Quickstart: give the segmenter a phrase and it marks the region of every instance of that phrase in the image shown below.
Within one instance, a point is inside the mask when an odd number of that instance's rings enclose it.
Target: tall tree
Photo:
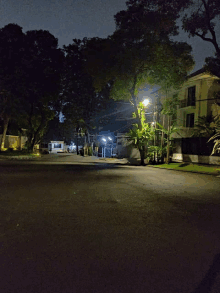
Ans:
[[[98,90],[109,81],[113,81],[113,85],[110,94],[115,100],[119,99],[130,100],[133,105],[138,121],[139,130],[142,131],[141,117],[138,112],[138,90],[148,84],[157,84],[163,87],[175,87],[182,83],[185,79],[188,71],[192,69],[194,63],[191,54],[191,47],[185,43],[172,42],[169,37],[177,33],[173,21],[169,19],[169,13],[158,10],[154,7],[153,8],[148,0],[148,6],[142,4],[142,1],[129,1],[127,10],[119,13],[115,16],[116,22],[116,30],[114,34],[107,39],[101,41],[99,48],[101,48],[102,54],[98,52],[94,55],[90,54],[92,61],[97,64],[95,60],[102,64],[102,74],[99,73],[95,66],[91,65],[89,70],[94,78],[94,85]],[[141,157],[144,153],[145,152],[141,152]]]
[[[3,150],[8,126],[9,120],[18,118],[22,111],[21,96],[21,91],[20,91],[24,76],[22,68],[22,61],[24,54],[24,35],[21,27],[15,24],[8,24],[0,30],[0,118],[3,122],[3,129],[2,138],[0,142],[0,149]]]
[[[26,32],[25,41],[25,56],[23,59],[23,69],[25,73],[25,80],[23,84],[23,94],[25,99],[23,121],[26,121],[26,124],[28,139],[27,145],[29,150],[33,152],[34,145],[39,143],[45,132],[48,122],[54,117],[55,113],[60,111],[57,107],[61,91],[61,77],[63,62],[63,53],[58,47],[58,40],[51,34],[47,31],[41,30],[35,30]]]
[[[88,59],[86,51],[87,52],[89,48],[93,48],[96,39],[88,39],[84,38],[86,39],[80,40],[74,39],[72,44],[68,46],[64,46],[65,59],[65,63],[63,75],[63,87],[62,100],[63,106],[62,111],[64,115],[66,120],[72,128],[76,128],[77,135],[80,133],[88,134],[88,131],[94,127],[92,122],[92,118],[101,110],[106,106],[106,102],[108,98],[109,87],[107,84],[100,92],[96,92],[93,84],[92,77],[85,69],[85,65]]]

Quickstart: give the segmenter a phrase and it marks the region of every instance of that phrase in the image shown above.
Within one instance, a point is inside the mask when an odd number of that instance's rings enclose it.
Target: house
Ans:
[[[11,148],[16,150],[21,149],[19,150],[23,149],[27,140],[27,137],[25,136],[8,135],[7,135],[6,134],[4,146],[6,149]],[[0,134],[0,142],[2,138],[2,134]]]
[[[190,75],[186,82],[183,84],[178,92],[171,94],[177,94],[181,104],[177,108],[177,114],[176,119],[177,125],[180,129],[178,132],[172,135],[174,142],[175,150],[174,148],[173,159],[175,161],[186,161],[211,164],[220,164],[220,157],[214,156],[210,157],[211,152],[213,147],[213,143],[206,144],[210,137],[193,137],[196,128],[195,124],[199,117],[220,114],[220,100],[216,99],[214,95],[215,92],[220,90],[219,78],[207,72],[203,69],[201,69]]]
[[[67,152],[67,150],[68,146],[63,142],[65,141],[49,141],[51,142],[47,143],[42,142],[39,146],[40,151],[42,152],[47,151],[51,153],[66,152]]]

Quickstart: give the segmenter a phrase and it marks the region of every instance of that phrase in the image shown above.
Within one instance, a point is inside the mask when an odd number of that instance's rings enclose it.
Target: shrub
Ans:
[[[43,154],[49,154],[49,151],[48,150],[44,150],[40,152]]]
[[[93,152],[92,147],[89,147],[88,150],[88,155],[91,156],[92,156]]]

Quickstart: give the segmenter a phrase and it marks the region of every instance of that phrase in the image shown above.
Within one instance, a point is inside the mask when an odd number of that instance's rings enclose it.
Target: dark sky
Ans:
[[[82,39],[84,37],[105,37],[113,33],[115,27],[114,16],[117,12],[126,8],[125,4],[126,0],[0,0],[0,27],[4,27],[7,23],[15,23],[23,27],[23,31],[39,29],[49,30],[59,41],[59,46],[67,45],[71,43],[74,38]],[[189,42],[192,45],[194,57],[196,61],[196,66],[193,71],[200,69],[203,65],[206,56],[212,56],[215,48],[210,44],[201,40],[197,37],[189,39],[185,33],[181,33],[177,40],[181,40]],[[219,36],[220,34],[220,24],[219,26]]]

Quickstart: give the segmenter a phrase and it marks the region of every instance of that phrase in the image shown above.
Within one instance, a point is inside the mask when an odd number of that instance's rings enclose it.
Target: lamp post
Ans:
[[[106,146],[108,142],[109,141],[107,140],[112,141],[112,139],[109,135],[108,137],[103,137],[102,140],[103,141],[105,146],[104,147],[104,153],[102,150],[102,158],[104,156],[105,158],[105,152]],[[112,154],[112,148],[111,150],[111,156]]]

